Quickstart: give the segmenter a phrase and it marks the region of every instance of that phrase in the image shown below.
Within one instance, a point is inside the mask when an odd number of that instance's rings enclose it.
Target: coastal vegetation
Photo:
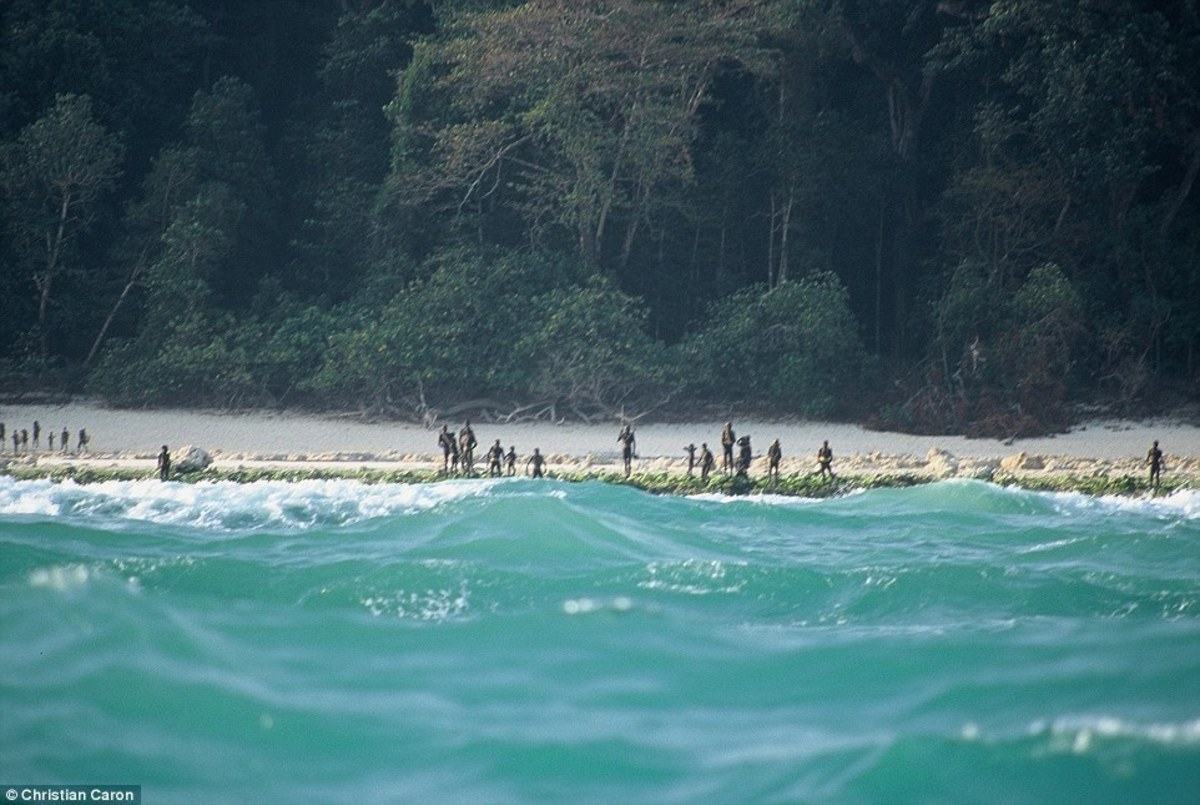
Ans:
[[[116,406],[297,407],[429,420],[470,412],[496,421],[629,416],[701,406],[857,419],[893,429],[1012,438],[1066,426],[1074,405],[1099,405],[1127,414],[1200,394],[1200,201],[1193,185],[1200,170],[1200,12],[1194,2],[849,0],[458,0],[290,0],[233,4],[210,0],[9,0],[0,12],[0,393],[86,393]]]

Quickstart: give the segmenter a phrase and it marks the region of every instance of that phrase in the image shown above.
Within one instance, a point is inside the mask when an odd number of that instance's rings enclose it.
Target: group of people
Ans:
[[[0,422],[0,452],[4,452],[9,441],[11,441],[12,453],[16,455],[38,451],[41,447],[41,438],[43,430],[39,420],[34,420],[31,429],[13,428],[10,434],[5,423]],[[56,435],[58,439],[58,450],[64,453],[70,452],[71,433],[65,426],[59,433],[52,429],[47,432],[48,451],[52,452],[56,450]],[[78,431],[75,452],[85,453],[90,439],[86,430],[82,428]]]
[[[736,436],[731,422],[725,422],[720,438],[723,453],[722,470],[726,475],[733,473],[745,477],[748,473],[753,456],[750,435]],[[688,459],[688,476],[693,475],[699,465],[701,481],[707,481],[715,466],[715,457],[706,442],[701,444],[698,458],[695,443],[683,447]],[[833,454],[827,439],[817,451],[818,474],[832,481],[835,477],[832,469]],[[767,450],[768,478],[778,481],[782,456],[780,439],[775,439]],[[625,475],[629,475],[629,466],[627,461]]]
[[[443,473],[473,475],[475,471],[475,451],[479,443],[468,419],[456,435],[444,424],[437,439],[443,453]],[[722,470],[726,475],[747,476],[753,456],[750,435],[736,436],[731,422],[725,422],[720,437],[722,452]],[[39,421],[35,420],[31,429],[13,429],[10,434],[4,422],[0,422],[0,453],[6,449],[6,438],[11,439],[13,455],[39,450],[43,431]],[[518,456],[514,445],[505,450],[497,438],[485,455],[488,477],[516,476]],[[687,474],[693,476],[698,466],[702,482],[708,480],[716,465],[715,457],[705,441],[698,449],[693,442],[683,448],[687,458]],[[636,452],[636,437],[632,423],[624,423],[618,435],[625,477],[630,476]],[[1156,439],[1145,457],[1149,470],[1149,485],[1157,492],[1164,467],[1163,454]],[[834,481],[832,449],[826,439],[816,453],[817,474]],[[779,479],[782,448],[778,438],[767,449],[768,479]],[[65,427],[58,433],[52,430],[47,433],[48,451],[58,449],[65,453],[70,451],[71,432]],[[544,477],[546,458],[537,447],[524,463],[527,473],[534,478]],[[157,468],[162,481],[169,478],[172,461],[167,445],[163,445],[157,459]],[[90,438],[82,427],[76,435],[76,453],[86,453]]]
[[[443,455],[442,474],[471,476],[476,473],[475,452],[480,444],[468,419],[457,433],[444,424],[438,435],[438,443]],[[737,437],[730,422],[726,422],[720,437],[723,450],[723,472],[747,476],[753,457],[750,435]],[[488,477],[516,476],[519,456],[514,445],[505,450],[500,439],[496,439],[485,455]],[[707,482],[716,465],[715,456],[705,442],[698,450],[693,442],[685,447],[688,475],[693,476],[698,466],[701,479]],[[624,423],[618,434],[617,441],[620,446],[623,470],[626,478],[632,474],[633,460],[637,457],[635,432],[631,423]],[[826,440],[817,452],[818,473],[832,481],[835,477],[832,469],[833,453]],[[782,450],[779,439],[775,439],[767,450],[768,478],[779,479]],[[535,447],[525,464],[526,473],[535,478],[544,477],[546,457]]]
[[[445,424],[438,437],[438,444],[443,453],[443,473],[473,475],[475,471],[475,450],[478,446],[478,440],[468,419],[456,436]],[[506,451],[498,438],[485,454],[487,465],[487,473],[490,477],[515,476],[518,458],[514,445]],[[539,448],[534,448],[532,455],[527,460],[525,466],[530,475],[535,478],[543,477],[546,460]]]

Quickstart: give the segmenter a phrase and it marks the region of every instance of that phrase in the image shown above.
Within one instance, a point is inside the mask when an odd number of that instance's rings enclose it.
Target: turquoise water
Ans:
[[[329,482],[188,485],[139,482],[80,485],[0,481],[0,783],[140,783],[145,802],[1195,802],[1200,788],[1200,492],[1150,501],[1029,493],[969,481],[863,493],[826,501],[657,497],[623,487],[514,480],[400,486]]]

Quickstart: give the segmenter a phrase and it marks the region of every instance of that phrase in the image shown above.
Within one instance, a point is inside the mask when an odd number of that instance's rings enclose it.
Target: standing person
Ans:
[[[1155,439],[1147,454],[1147,463],[1149,466],[1149,482],[1153,491],[1157,492],[1159,488],[1163,463],[1163,454],[1159,446],[1159,441]]]
[[[438,443],[443,452],[443,473],[448,473],[450,466],[450,457],[452,452],[455,452],[455,436],[448,431],[448,427],[444,424],[438,436]]]
[[[460,431],[459,436],[460,458],[463,470],[467,474],[473,473],[473,451],[478,443],[474,432],[469,421],[470,420],[466,420],[464,426]]]
[[[504,456],[504,451],[500,440],[497,438],[495,442],[489,450],[487,454],[489,465],[489,477],[501,477],[501,467]]]
[[[631,473],[631,468],[636,442],[634,432],[632,426],[628,423],[626,423],[619,434],[617,439],[622,445],[622,454],[625,476],[629,477]]]
[[[69,450],[69,442],[70,434],[67,428],[65,427],[61,430],[60,450],[65,453]]]
[[[20,437],[22,453],[28,451],[29,445],[29,433],[27,429],[21,429],[21,439]]]
[[[687,472],[689,478],[693,476],[696,459],[696,447],[693,443],[689,443],[684,449],[688,457]]]
[[[4,422],[0,422],[0,452],[2,452],[4,448],[5,439],[6,433],[6,427]]]
[[[819,475],[825,476],[827,473],[831,481],[835,477],[831,467],[833,458],[833,454],[831,449],[827,440],[825,440],[822,446],[817,453],[817,459],[819,467]]]
[[[515,450],[515,446],[511,445],[505,457],[505,463],[508,477],[512,477],[515,476],[515,470],[517,459],[517,454]]]
[[[13,450],[14,456],[20,452],[20,434],[18,430],[14,429],[12,433],[11,438],[13,445]]]
[[[723,449],[723,471],[728,475],[732,470],[734,465],[733,448],[736,442],[735,435],[731,422],[726,421],[721,436],[721,442]]]
[[[33,447],[35,450],[39,449],[40,445],[41,426],[39,420],[34,420],[32,429],[33,443]]]
[[[737,467],[737,474],[743,476],[747,475],[752,458],[751,438],[746,435],[738,438],[737,443],[739,449],[739,453]]]
[[[163,445],[157,459],[157,466],[160,480],[165,481],[169,480],[171,464],[171,457],[167,445]]]
[[[48,431],[48,449],[50,452],[54,452],[55,442],[55,434],[53,430]]]
[[[779,476],[779,468],[782,455],[781,445],[779,439],[775,439],[770,446],[767,452],[769,463],[768,477],[778,480]]]
[[[531,477],[536,478],[543,478],[543,467],[545,463],[545,457],[540,452],[539,448],[535,447],[531,456],[527,463],[527,469],[532,465]]]
[[[87,434],[86,429],[81,428],[77,436],[78,444],[78,452],[82,453],[86,451],[90,439]]]
[[[702,443],[701,448],[701,456],[700,460],[701,468],[701,480],[706,483],[715,464],[715,458],[711,450],[707,447],[707,443]]]

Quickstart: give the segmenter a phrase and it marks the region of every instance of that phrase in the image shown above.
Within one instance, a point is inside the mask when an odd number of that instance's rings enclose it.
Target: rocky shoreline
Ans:
[[[1150,491],[1144,463],[1136,459],[1104,460],[1017,452],[1001,458],[959,457],[944,449],[930,448],[924,457],[907,454],[854,454],[837,460],[835,483],[818,477],[811,461],[796,459],[782,461],[779,481],[768,479],[766,457],[756,457],[746,478],[715,472],[706,484],[700,481],[698,470],[689,475],[685,459],[662,457],[639,458],[629,479],[610,456],[548,453],[548,477],[569,481],[593,480],[634,486],[651,492],[748,494],[765,493],[819,497],[870,488],[908,486],[958,478],[979,480],[1037,490],[1077,491],[1095,494],[1143,494]],[[185,482],[332,479],[355,479],[367,482],[431,482],[464,477],[441,472],[441,457],[435,454],[365,453],[298,453],[272,454],[212,451],[181,447],[171,479]],[[78,483],[156,478],[155,454],[149,451],[76,455],[0,456],[0,473],[19,479],[73,480]],[[1200,488],[1200,459],[1168,456],[1160,493]],[[198,464],[185,456],[202,456]],[[486,477],[486,472],[476,472],[473,477]]]

